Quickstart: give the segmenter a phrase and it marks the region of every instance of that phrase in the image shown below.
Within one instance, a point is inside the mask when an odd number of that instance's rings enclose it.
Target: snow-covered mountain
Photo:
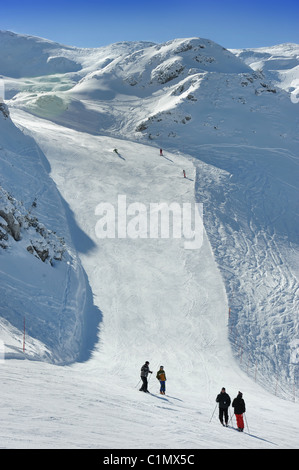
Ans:
[[[132,404],[141,399],[134,424],[138,429],[147,397],[136,396],[134,389],[142,361],[149,358],[154,367],[163,362],[169,374],[168,387],[180,393],[180,402],[171,397],[161,404],[176,411],[178,421],[183,410],[194,429],[194,412],[198,398],[206,406],[214,401],[215,389],[229,382],[231,387],[247,389],[252,406],[257,405],[262,394],[272,408],[285,410],[277,396],[285,398],[297,414],[298,373],[299,341],[298,328],[298,104],[294,98],[297,65],[296,46],[279,46],[260,51],[229,51],[210,40],[200,38],[176,39],[160,45],[145,42],[119,43],[96,49],[81,49],[57,44],[43,39],[0,32],[0,72],[6,96],[0,111],[0,216],[1,334],[8,365],[12,363],[19,371],[18,358],[43,360],[35,365],[26,361],[26,370],[47,371],[76,397],[69,410],[81,399],[72,379],[86,387],[87,400],[91,405],[94,388],[101,387],[101,400],[92,404],[93,410],[101,413],[106,427],[114,402],[124,393],[122,405],[129,415]],[[117,205],[119,195],[125,195],[129,203],[204,203],[204,235],[201,250],[185,250],[182,239],[98,239],[95,232],[97,220],[96,207],[101,202]],[[174,434],[168,431],[163,441],[166,447],[196,447],[196,434],[185,437],[179,426]],[[112,420],[112,445],[129,446],[125,435],[130,426],[125,412],[122,438],[116,438],[117,419]],[[64,367],[66,377],[61,382],[62,372],[47,366],[44,361],[61,365],[75,362],[71,373]],[[136,446],[157,445],[154,430],[149,444],[138,430],[135,435]],[[283,53],[289,60],[284,62],[284,78],[276,79],[270,70],[280,70]],[[212,429],[199,446],[216,447]],[[230,440],[216,432],[222,447],[228,447]],[[26,321],[26,351],[22,350],[24,317]],[[159,403],[150,411],[149,418],[154,424]],[[96,445],[88,432],[83,447]],[[74,442],[66,441],[71,446],[79,445],[80,435],[73,432]],[[295,446],[287,434],[282,440],[284,446]],[[50,399],[58,414],[63,403]],[[248,442],[244,447],[265,446],[265,441],[257,443]],[[10,386],[9,372],[4,371],[4,383]],[[45,439],[45,430],[39,444],[53,445]],[[34,446],[34,435],[28,437],[27,445]],[[99,446],[108,446],[105,433]],[[207,420],[209,413],[200,409],[199,413]],[[64,431],[60,435],[58,445],[63,445]],[[37,399],[37,409],[43,409],[42,403]],[[292,77],[292,85],[286,83],[287,77]],[[108,375],[104,385],[99,378]],[[286,431],[282,424],[280,436]]]
[[[59,56],[76,64],[77,71],[69,72],[66,65],[64,74],[52,72],[48,75],[34,78],[6,79],[6,96],[12,99],[12,105],[70,127],[98,134],[118,135],[127,138],[129,133],[136,141],[142,134],[160,145],[170,137],[175,138],[175,148],[184,141],[187,133],[189,146],[194,145],[197,149],[198,143],[229,142],[263,145],[264,134],[268,134],[278,147],[284,146],[284,139],[290,140],[289,133],[296,133],[296,120],[289,119],[285,123],[285,114],[294,116],[294,109],[288,95],[265,79],[262,73],[256,72],[230,52],[209,40],[195,38],[174,40],[162,45],[154,45],[150,43],[123,43],[104,48],[83,51],[79,49],[60,48]],[[49,62],[58,55],[57,45],[46,42],[45,55]],[[17,51],[23,47],[23,39],[18,37],[22,47],[13,46],[18,59]],[[4,71],[9,68],[4,59]],[[185,130],[181,124],[187,125]]]
[[[288,43],[266,48],[246,49],[232,50],[232,52],[242,59],[245,63],[255,70],[261,72],[277,86],[283,89],[291,94],[291,98],[294,102],[298,102],[299,96],[299,83],[298,74],[299,66],[298,62],[299,52],[299,46],[296,44]]]

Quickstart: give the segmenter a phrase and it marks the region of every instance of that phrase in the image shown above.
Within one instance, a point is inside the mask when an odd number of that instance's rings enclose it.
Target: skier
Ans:
[[[148,373],[152,373],[153,372],[149,370],[149,361],[146,361],[144,365],[141,368],[141,378],[143,383],[141,388],[139,390],[144,392],[149,393],[147,389],[148,385],[148,383],[147,379]]]
[[[185,179],[186,178],[186,174],[184,169],[183,171],[183,175]]]
[[[165,388],[166,376],[163,365],[162,367],[161,365],[160,368],[156,375],[156,377],[160,382],[160,394],[165,395]]]
[[[236,417],[237,425],[239,431],[243,433],[244,428],[243,413],[246,411],[245,404],[243,397],[243,395],[239,390],[237,397],[233,400],[232,405],[234,409],[234,413]]]
[[[160,149],[160,156],[163,156],[163,152],[161,148]]]
[[[224,386],[221,390],[220,394],[218,394],[216,398],[216,402],[219,403],[219,419],[222,425],[228,427],[228,409],[230,405],[231,401],[230,397],[226,392]],[[225,425],[224,425],[223,420],[223,416],[225,420]]]

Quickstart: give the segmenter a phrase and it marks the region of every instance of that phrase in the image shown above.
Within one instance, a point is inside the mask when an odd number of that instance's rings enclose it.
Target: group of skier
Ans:
[[[140,389],[139,390],[144,392],[149,393],[148,388],[148,382],[147,378],[149,373],[153,374],[152,373],[149,368],[149,361],[146,361],[144,365],[141,368],[141,374],[142,385]],[[165,395],[165,388],[166,376],[163,365],[159,367],[161,368],[157,371],[156,377],[160,382],[160,394]]]
[[[216,402],[219,403],[219,419],[222,425],[227,427],[229,418],[228,417],[228,410],[231,403],[230,396],[226,392],[224,386],[219,393],[216,398]],[[232,406],[234,409],[234,413],[236,417],[237,427],[240,432],[243,432],[244,426],[243,414],[246,410],[245,403],[243,398],[243,394],[239,391],[237,397],[233,399]]]
[[[216,398],[216,402],[219,403],[219,419],[222,425],[227,427],[229,421],[228,410],[231,403],[231,398],[227,393],[225,387],[222,387],[221,391]],[[233,399],[232,405],[236,418],[238,431],[243,432],[244,426],[243,414],[246,411],[245,402],[243,398],[243,394],[239,390],[237,397]],[[148,387],[148,382],[147,378],[149,373],[152,374],[152,372],[149,367],[149,361],[147,360],[141,368],[141,375],[142,385],[139,390],[149,394]],[[165,395],[165,390],[166,374],[163,366],[161,366],[156,375],[156,377],[160,383],[160,394]]]
[[[161,147],[160,149],[160,156],[164,156],[163,153],[163,151]],[[183,174],[184,178],[186,178],[186,174],[185,170],[183,170]]]

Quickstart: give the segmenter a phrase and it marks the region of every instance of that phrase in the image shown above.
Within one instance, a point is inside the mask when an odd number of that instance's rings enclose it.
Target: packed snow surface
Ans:
[[[43,39],[0,32],[0,66],[6,99],[0,109],[0,318],[2,406],[0,448],[100,448],[105,449],[298,448],[299,421],[298,398],[299,335],[298,328],[298,107],[293,90],[285,88],[285,79],[274,83],[266,75],[266,51],[249,53],[228,51],[212,41],[200,38],[178,39],[160,45],[149,43],[120,43],[97,49],[80,49],[60,45]],[[203,204],[203,231],[200,247],[186,250],[187,233],[179,237],[165,237],[150,238],[150,206],[159,203],[179,206]],[[238,433],[231,408],[229,428],[220,426],[215,398],[224,385],[232,399],[242,390],[246,405],[245,433]],[[121,201],[126,203],[125,236],[99,239],[102,203],[115,209],[117,227]],[[150,363],[149,388],[152,394],[140,393],[140,368],[147,359]],[[160,395],[156,373],[162,363],[167,375],[166,396]],[[290,57],[290,47],[281,46],[278,53]],[[256,57],[263,58],[263,67],[251,67]],[[142,226],[141,206],[148,221]],[[288,67],[295,68],[294,56]]]

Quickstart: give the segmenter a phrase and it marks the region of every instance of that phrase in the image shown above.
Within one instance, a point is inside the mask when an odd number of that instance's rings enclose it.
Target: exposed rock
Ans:
[[[7,233],[8,233],[13,237],[15,241],[19,241],[21,239],[20,232],[20,225],[16,219],[15,218],[13,213],[11,212],[7,213],[4,211],[0,209],[0,217],[1,217],[6,221],[7,225]]]
[[[0,186],[0,248],[5,249],[12,245],[10,238],[17,242],[24,238],[27,251],[35,256],[44,262],[48,262],[52,265],[56,260],[61,262],[65,248],[65,243],[63,238],[58,237],[56,233],[48,229],[39,221],[37,217],[30,213],[37,205],[36,198],[32,204],[30,210],[27,210],[22,203],[14,198]],[[26,245],[26,238],[28,240]]]
[[[0,112],[2,112],[2,113],[6,119],[9,118],[9,110],[6,104],[5,103],[0,101]]]

